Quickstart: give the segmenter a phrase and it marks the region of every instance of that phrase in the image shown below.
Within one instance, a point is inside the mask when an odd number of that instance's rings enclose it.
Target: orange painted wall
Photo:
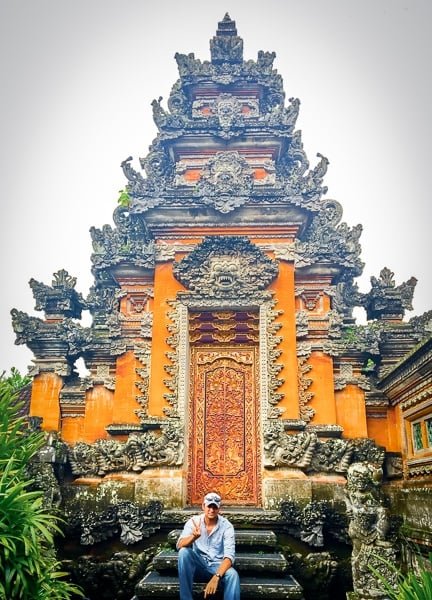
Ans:
[[[80,441],[83,439],[84,427],[84,417],[66,417],[62,419],[62,429],[61,436],[63,441],[69,444],[74,444],[78,441]]]
[[[85,418],[83,436],[82,441],[89,442],[93,442],[100,439],[108,437],[105,427],[113,422],[113,392],[101,385],[97,385],[88,392],[86,397]]]
[[[367,437],[367,428],[366,413],[363,390],[354,385],[347,385],[344,389],[335,393],[337,424],[343,427],[344,431],[344,437],[356,438],[363,437]]]
[[[279,267],[279,278],[269,287],[276,292],[277,303],[275,307],[276,310],[282,310],[283,314],[276,320],[282,324],[282,328],[275,334],[283,338],[278,348],[283,352],[276,361],[284,366],[279,375],[279,377],[285,380],[281,387],[277,389],[277,393],[283,393],[284,397],[277,406],[285,410],[281,418],[288,419],[295,419],[299,418],[299,407],[298,398],[297,375],[296,337],[295,304],[294,265],[280,260]]]
[[[143,366],[136,359],[132,351],[128,351],[123,355],[117,358],[116,367],[116,385],[114,395],[113,405],[112,422],[117,424],[124,423],[138,423],[139,419],[134,411],[141,408],[136,399],[136,395],[140,395],[141,393],[134,383],[140,379],[135,369]]]
[[[396,407],[390,407],[387,412],[388,426],[388,443],[387,450],[394,452],[400,452],[402,449],[402,424],[400,407],[398,406]]]
[[[53,430],[58,431],[60,428],[60,412],[59,395],[63,386],[63,382],[62,378],[54,373],[47,372],[37,375],[34,379],[32,389],[30,407],[30,416],[37,416],[43,418],[42,427],[45,430]]]
[[[149,392],[149,399],[148,410],[149,416],[164,416],[163,408],[169,406],[163,395],[170,392],[163,382],[164,380],[170,378],[164,368],[165,365],[171,364],[166,355],[167,352],[173,352],[173,349],[167,344],[166,339],[169,335],[166,324],[170,323],[167,314],[173,310],[166,300],[175,300],[177,292],[184,289],[181,285],[174,277],[172,271],[172,263],[157,263],[155,271],[153,313],[153,330],[151,352],[151,370]]]
[[[307,363],[312,365],[312,369],[307,373],[307,378],[312,379],[312,383],[307,391],[315,394],[308,405],[316,411],[312,422],[315,424],[331,424],[336,423],[336,406],[334,392],[333,367],[333,361],[331,357],[321,352],[313,351]]]
[[[384,446],[387,450],[391,450],[388,446],[388,434],[389,430],[387,420],[386,418],[378,418],[370,417],[367,419],[368,431],[368,437],[373,439],[378,446]]]

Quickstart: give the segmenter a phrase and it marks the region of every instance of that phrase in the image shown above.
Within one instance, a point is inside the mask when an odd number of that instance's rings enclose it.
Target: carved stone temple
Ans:
[[[86,299],[76,289],[76,279],[63,270],[55,273],[51,286],[31,279],[30,284],[41,319],[13,310],[12,318],[17,344],[26,344],[34,353],[30,416],[41,418],[42,428],[57,435],[57,445],[66,444],[61,493],[71,515],[85,507],[94,514],[125,502],[137,512],[152,503],[168,513],[199,505],[208,489],[220,492],[233,514],[246,508],[273,515],[274,523],[286,522],[292,501],[303,506],[320,499],[342,507],[349,466],[360,461],[382,469],[389,495],[408,526],[415,521],[406,490],[421,508],[425,489],[430,494],[432,462],[431,312],[406,320],[404,311],[410,310],[416,279],[398,285],[388,267],[372,278],[370,292],[361,294],[355,281],[363,269],[360,244],[361,226],[343,223],[341,204],[326,197],[325,176],[329,160],[320,154],[310,164],[296,123],[301,101],[293,97],[286,101],[282,78],[273,67],[275,53],[260,51],[256,60],[245,60],[235,22],[226,14],[210,43],[211,61],[201,61],[192,54],[176,54],[179,75],[165,104],[160,97],[151,104],[157,133],[147,155],[137,161],[129,157],[121,164],[126,180],[123,202],[113,211],[114,226],[91,227],[93,285]],[[365,309],[368,324],[358,326],[352,314],[355,306]],[[432,536],[424,520],[416,539],[430,545]],[[82,357],[90,375],[81,379],[73,365]],[[321,534],[305,524],[301,533],[306,543]],[[83,310],[92,313],[91,327],[79,325]],[[82,524],[84,544],[98,537]],[[138,525],[136,537],[124,535],[125,544],[140,539]]]

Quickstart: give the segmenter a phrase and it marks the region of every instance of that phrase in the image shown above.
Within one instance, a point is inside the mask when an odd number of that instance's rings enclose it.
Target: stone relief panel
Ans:
[[[149,467],[164,466],[180,466],[183,461],[183,450],[184,446],[183,435],[178,423],[170,421],[161,425],[159,430],[130,434],[126,442],[109,439],[98,440],[93,445],[81,442],[68,449],[68,456],[74,476],[95,476],[102,477],[109,473],[130,471],[138,473]]]
[[[174,276],[189,290],[199,297],[213,298],[217,301],[226,300],[238,305],[239,300],[247,300],[256,303],[257,292],[264,291],[278,275],[278,266],[277,262],[269,258],[255,245],[250,242],[246,237],[235,236],[208,237],[187,256],[180,261],[174,263],[173,270]]]

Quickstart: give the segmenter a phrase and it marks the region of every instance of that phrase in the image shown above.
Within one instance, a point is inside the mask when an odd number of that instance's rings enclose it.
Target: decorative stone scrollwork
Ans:
[[[317,435],[305,432],[294,435],[290,435],[286,433],[282,422],[278,420],[267,421],[264,433],[264,440],[265,462],[266,467],[273,467],[288,466],[303,469],[307,469],[311,463],[317,441]]]
[[[307,430],[297,434],[286,433],[283,421],[279,420],[268,421],[265,427],[264,434],[265,466],[269,468],[276,467],[286,467],[297,468],[307,473],[312,472],[318,472],[338,474],[346,474],[349,466],[352,462],[365,459],[378,466],[383,465],[384,455],[384,450],[376,446],[372,440],[366,439],[353,440],[349,439],[334,439],[320,440],[316,432]]]
[[[81,310],[87,307],[82,295],[75,290],[76,278],[70,276],[66,270],[62,269],[53,274],[52,287],[39,282],[32,278],[29,283],[36,301],[35,309],[44,311],[47,318],[60,318],[64,317],[77,318],[81,318]]]
[[[309,423],[315,414],[315,410],[311,407],[307,405],[313,397],[313,393],[307,391],[312,383],[311,379],[304,376],[312,369],[312,365],[308,364],[307,363],[308,356],[300,356],[298,360],[297,379],[298,383],[299,407],[300,418],[306,422]]]
[[[140,392],[141,393],[135,396],[137,403],[142,407],[135,412],[142,422],[148,418],[148,397],[150,372],[151,356],[151,344],[147,342],[136,346],[134,352],[135,355],[138,359],[142,366],[142,367],[135,369],[139,379],[134,383]]]
[[[348,363],[342,363],[340,367],[340,374],[334,377],[334,386],[335,390],[342,390],[349,384],[357,385],[361,389],[367,391],[371,389],[371,385],[370,382],[366,376],[360,374],[355,376],[353,373],[353,365]]]
[[[80,544],[85,545],[93,545],[118,535],[123,543],[127,545],[134,544],[148,537],[160,528],[161,517],[163,506],[159,501],[153,501],[144,506],[139,506],[129,500],[110,506],[102,512],[98,513],[94,511],[81,511],[73,515],[73,525],[80,533]]]
[[[379,278],[372,276],[371,281],[372,286],[370,292],[363,297],[363,301],[367,314],[368,320],[375,319],[402,319],[405,313],[405,309],[412,310],[412,300],[417,280],[414,276],[407,281],[396,287],[394,279],[394,273],[386,267],[381,270]]]
[[[183,456],[183,439],[179,424],[170,421],[160,426],[160,431],[148,431],[139,434],[131,433],[125,443],[114,440],[99,440],[93,444],[80,442],[68,449],[68,454],[73,476],[103,476],[108,473],[125,471],[140,472],[144,469],[151,466],[176,466],[182,464]]]
[[[282,414],[283,410],[276,405],[283,399],[283,394],[277,392],[280,386],[284,383],[284,379],[278,376],[284,366],[276,361],[282,353],[278,346],[282,340],[281,336],[276,335],[281,327],[280,323],[276,322],[277,317],[281,315],[283,311],[275,310],[275,301],[271,300],[266,305],[266,343],[267,355],[265,359],[267,366],[268,390],[268,399],[267,419],[277,419]]]
[[[299,255],[297,263],[299,267],[308,265],[323,261],[345,267],[352,276],[357,276],[361,274],[364,265],[360,260],[361,249],[359,241],[362,230],[361,224],[350,229],[345,223],[338,224],[341,216],[341,207],[336,201],[327,200],[322,207],[320,213],[316,215],[303,241],[296,241],[296,249]]]
[[[324,442],[322,441],[318,441],[315,452],[310,465],[311,470],[318,472],[345,474],[352,459],[353,449],[351,440],[331,439]]]
[[[151,269],[154,268],[155,258],[154,242],[150,238],[142,220],[139,216],[131,214],[128,208],[119,206],[114,211],[113,219],[117,226],[114,230],[108,225],[104,225],[101,230],[94,227],[90,229],[94,251],[91,257],[94,272],[109,268],[122,262],[127,262],[134,265]]]

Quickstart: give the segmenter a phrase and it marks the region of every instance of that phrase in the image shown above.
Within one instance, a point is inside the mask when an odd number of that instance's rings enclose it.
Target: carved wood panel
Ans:
[[[258,469],[260,452],[259,423],[257,404],[257,390],[256,375],[258,371],[258,356],[256,347],[223,346],[217,347],[194,346],[191,350],[191,393],[189,411],[189,470],[188,495],[190,504],[200,504],[204,495],[209,491],[218,491],[226,504],[241,505],[260,505],[260,491]]]

